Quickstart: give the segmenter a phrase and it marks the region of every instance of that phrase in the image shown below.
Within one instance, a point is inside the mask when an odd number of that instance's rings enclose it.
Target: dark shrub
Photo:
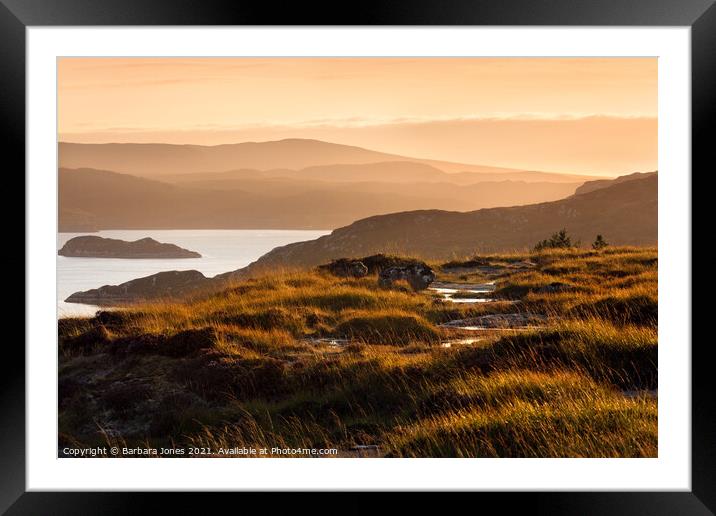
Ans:
[[[303,322],[301,318],[294,314],[282,308],[276,307],[266,309],[257,311],[234,313],[236,314],[215,314],[215,318],[222,323],[231,324],[245,328],[265,330],[278,329],[282,329],[296,333],[301,331],[303,326]]]
[[[159,354],[159,349],[166,339],[164,336],[155,334],[141,334],[139,335],[120,337],[114,340],[113,345],[109,349],[114,354],[124,354],[136,356],[146,354]]]
[[[201,351],[213,348],[216,341],[216,334],[214,328],[204,328],[183,330],[173,335],[168,336],[153,334],[144,334],[119,338],[114,341],[112,352],[131,355],[146,354],[154,354],[178,358],[195,354]]]
[[[648,296],[642,295],[623,298],[619,297],[608,297],[595,302],[591,302],[578,305],[572,309],[572,313],[577,316],[584,317],[602,317],[618,324],[630,324],[656,326],[658,321],[658,301]]]
[[[81,382],[73,378],[61,377],[58,380],[58,404],[61,409],[68,405],[69,401],[84,390],[84,387]]]
[[[108,387],[102,394],[101,399],[104,406],[107,409],[122,413],[130,411],[139,403],[145,400],[151,395],[152,391],[150,386],[140,381],[127,381],[129,382],[116,383]]]
[[[363,342],[378,344],[393,344],[404,345],[415,341],[424,342],[434,342],[439,340],[439,334],[430,323],[418,316],[412,315],[361,315],[350,318],[338,325],[335,333]]]
[[[131,314],[120,310],[114,311],[107,311],[103,310],[96,313],[93,321],[110,329],[124,327],[131,319]]]
[[[60,353],[73,355],[76,354],[90,354],[104,347],[110,343],[111,339],[107,329],[102,326],[94,327],[83,333],[74,337],[64,337],[60,336],[58,344]]]
[[[175,357],[180,357],[190,355],[200,351],[212,348],[216,340],[216,335],[213,328],[196,329],[184,330],[168,338],[164,344],[160,347],[160,354]]]

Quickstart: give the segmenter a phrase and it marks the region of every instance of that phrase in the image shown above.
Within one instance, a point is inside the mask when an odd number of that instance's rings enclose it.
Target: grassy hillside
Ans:
[[[221,447],[337,448],[339,456],[434,457],[655,457],[657,453],[657,254],[654,248],[608,248],[601,251],[569,250],[522,254],[488,255],[434,266],[441,282],[496,282],[492,303],[451,303],[432,291],[414,292],[401,284],[389,289],[378,287],[375,275],[360,279],[337,278],[320,272],[280,273],[235,284],[221,293],[202,295],[186,301],[144,304],[83,319],[59,320],[59,375],[60,445],[201,446],[216,454]],[[472,331],[442,324],[492,314],[521,314],[542,321],[531,328]]]

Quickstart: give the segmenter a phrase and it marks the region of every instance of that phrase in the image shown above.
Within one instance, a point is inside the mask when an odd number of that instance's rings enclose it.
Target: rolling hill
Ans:
[[[436,210],[424,210],[369,217],[335,230],[330,234],[312,241],[296,243],[274,249],[249,266],[249,270],[257,271],[275,267],[305,267],[325,263],[334,258],[363,256],[381,252],[402,254],[429,259],[445,259],[468,256],[476,252],[496,252],[528,248],[561,228],[566,228],[573,238],[589,244],[599,232],[614,245],[653,245],[657,243],[658,195],[656,174],[644,178],[615,182],[608,186],[556,201],[516,207],[484,209],[465,213]]]

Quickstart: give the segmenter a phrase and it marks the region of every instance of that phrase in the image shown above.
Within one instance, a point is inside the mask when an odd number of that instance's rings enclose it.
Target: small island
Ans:
[[[95,236],[80,236],[68,240],[62,248],[58,251],[58,255],[68,257],[101,258],[144,259],[170,259],[201,258],[201,254],[193,251],[187,250],[173,244],[159,242],[149,237],[131,242],[117,239],[106,238]]]

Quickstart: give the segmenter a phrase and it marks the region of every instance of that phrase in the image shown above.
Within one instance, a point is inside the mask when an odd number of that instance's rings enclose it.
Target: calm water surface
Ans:
[[[147,236],[164,243],[172,243],[201,254],[203,258],[187,259],[132,259],[76,258],[57,256],[57,295],[59,316],[93,315],[99,307],[63,302],[69,295],[77,291],[86,290],[106,285],[118,284],[129,280],[168,270],[197,270],[209,277],[246,266],[273,248],[295,242],[315,239],[331,232],[319,230],[109,230],[91,234],[98,236],[133,241]],[[70,239],[84,233],[58,233],[58,250]]]

